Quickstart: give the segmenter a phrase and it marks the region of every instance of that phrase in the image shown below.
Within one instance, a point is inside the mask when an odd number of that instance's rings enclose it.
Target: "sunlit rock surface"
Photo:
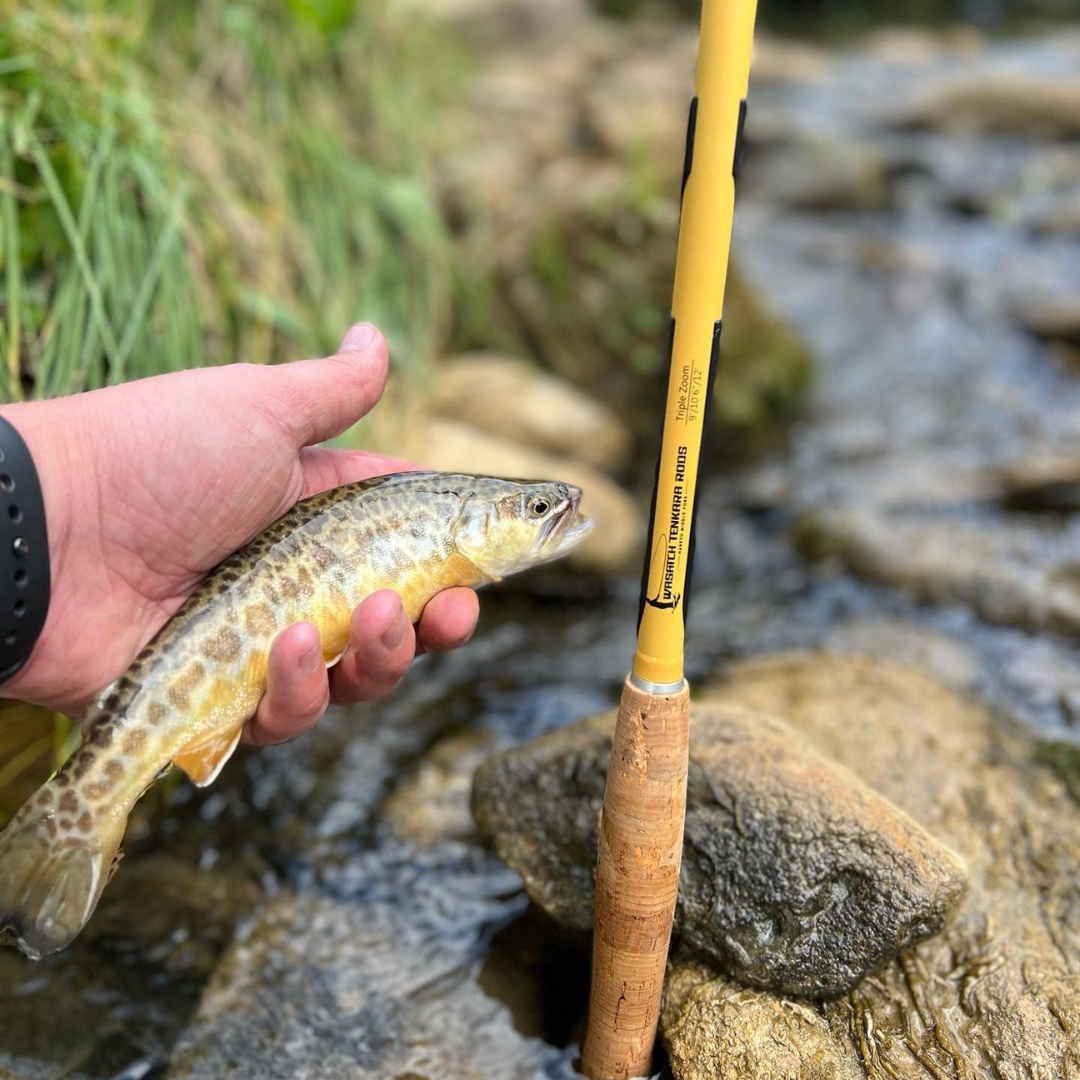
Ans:
[[[666,980],[661,1022],[673,1072],[681,1080],[806,1080],[864,1080],[865,1076],[843,1025],[830,1022],[820,1011],[807,1003],[784,999],[732,983],[697,962],[673,965]]]
[[[523,362],[491,354],[477,354],[446,359],[435,373],[432,390],[435,412],[525,447],[580,460],[609,473],[618,473],[628,466],[633,445],[631,431],[610,407],[569,384]]]

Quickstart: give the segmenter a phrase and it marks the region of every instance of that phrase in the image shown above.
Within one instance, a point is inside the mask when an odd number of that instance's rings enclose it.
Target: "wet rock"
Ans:
[[[263,893],[258,881],[234,868],[200,869],[170,855],[160,854],[136,860],[124,867],[123,887],[106,890],[101,903],[83,934],[88,943],[104,942],[113,951],[146,955],[171,969],[209,973],[221,950],[230,941],[235,926],[252,911]]]
[[[903,620],[871,615],[837,624],[824,638],[824,647],[830,651],[863,655],[910,666],[931,674],[944,684],[956,689],[970,688],[976,680],[979,670],[979,659],[974,651],[957,638]]]
[[[942,934],[915,946],[844,998],[814,1007],[872,1080],[924,1080],[935,1073],[926,1063],[945,1063],[981,1076],[981,1063],[993,1062],[996,1076],[1066,1077],[1080,1059],[1080,997],[1073,972],[1080,957],[1080,887],[1073,869],[1080,840],[1080,819],[1063,779],[1037,761],[1035,741],[996,720],[987,709],[915,671],[883,662],[793,653],[734,665],[723,685],[709,692],[709,700],[756,709],[781,710],[804,736],[905,811],[964,858],[972,880],[968,895]],[[725,1010],[757,1009],[761,999],[740,1000],[726,995],[727,985],[719,980],[713,990],[694,984],[697,999],[723,998]],[[707,1055],[728,1036],[723,1031],[692,1046],[680,1045],[681,1055]],[[678,1037],[681,1008],[668,1013],[668,1023]],[[790,1059],[782,1044],[774,1057],[780,1065]],[[771,1016],[785,1003],[773,998]],[[770,1076],[767,1056],[760,1075]]]
[[[259,892],[257,882],[232,868],[203,869],[168,854],[128,857],[84,932],[62,953],[43,962],[30,962],[13,950],[0,948],[0,1010],[4,1018],[0,1043],[0,1077],[22,1080],[131,1076],[163,1071],[173,1044],[198,1001],[199,990],[233,935],[236,924],[250,915]]]
[[[766,1080],[864,1080],[865,1074],[847,1041],[845,1029],[834,1027],[819,1011],[807,1005],[735,985],[717,976],[707,967],[693,962],[673,965],[666,980],[661,1021],[672,1070],[679,1080]]]
[[[523,363],[491,354],[477,354],[449,359],[438,366],[433,385],[434,408],[439,415],[468,424],[484,432],[526,447],[581,460],[607,472],[617,472],[626,467],[633,446],[630,430],[610,408],[563,381]]]
[[[1080,79],[1070,76],[1007,73],[987,69],[977,71],[966,78],[935,87],[904,111],[901,121],[903,126],[929,129],[947,133],[978,133],[1014,135],[1026,138],[1067,139],[1080,136]]]
[[[468,806],[474,770],[491,754],[493,737],[491,732],[469,730],[448,736],[426,753],[415,769],[388,797],[382,808],[382,819],[397,837],[425,847],[444,841],[469,840],[475,836],[475,824]]]
[[[1043,456],[1032,458],[1002,469],[996,475],[999,499],[1007,509],[1028,512],[1070,513],[1080,511],[1080,458],[1067,456]]]
[[[404,849],[396,861],[376,857],[360,880],[370,879],[370,895],[340,898],[294,893],[281,895],[252,921],[220,964],[174,1057],[169,1080],[256,1080],[344,1080],[457,1077],[467,1080],[529,1080],[540,1075],[562,1075],[562,1051],[516,1033],[508,1008],[485,994],[470,975],[489,926],[507,919],[513,910],[500,896],[512,882],[488,858],[440,856],[438,877],[424,861]]]
[[[969,604],[988,621],[1027,628],[1049,630],[1080,636],[1080,547],[1072,529],[1051,530],[1024,523],[999,523],[992,529],[944,517],[836,508],[805,513],[792,534],[801,552],[814,559],[835,558],[856,575],[905,590],[926,601]]]
[[[859,211],[866,212],[886,209],[892,199],[885,159],[877,150],[863,146],[822,142],[804,144],[773,153],[755,173],[755,196],[799,210],[825,212]]]
[[[954,857],[912,822],[845,772],[804,746],[781,721],[745,710],[701,704],[694,711],[686,832],[677,928],[683,947],[705,955],[740,982],[797,996],[829,997],[844,993],[910,944],[938,931],[963,891],[963,869]],[[494,757],[477,771],[472,808],[482,831],[493,838],[497,852],[523,876],[529,895],[557,919],[582,928],[591,924],[596,825],[602,800],[613,718],[606,714]]]
[[[578,485],[583,489],[582,510],[595,522],[592,532],[566,559],[572,565],[592,573],[613,574],[637,564],[644,541],[644,517],[631,496],[606,475],[583,463],[530,450],[453,421],[435,420],[428,425],[427,439],[421,460],[433,468],[450,471],[457,470],[523,478],[556,479]]]
[[[1031,297],[1014,302],[1014,312],[1017,319],[1029,332],[1042,339],[1072,343],[1080,343],[1080,299],[1048,299]]]

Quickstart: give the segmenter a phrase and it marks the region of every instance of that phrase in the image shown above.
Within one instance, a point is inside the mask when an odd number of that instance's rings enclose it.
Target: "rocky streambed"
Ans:
[[[703,489],[687,655],[697,718],[686,886],[663,1018],[663,1039],[677,1078],[1065,1079],[1080,1069],[1080,891],[1078,604],[1080,600],[1080,387],[1076,365],[1080,265],[1072,207],[1080,187],[1074,36],[987,46],[972,37],[891,36],[849,55],[763,51],[754,93],[735,247],[745,279],[795,326],[816,356],[815,383],[800,419],[736,464],[722,461]],[[589,869],[607,720],[632,652],[637,582],[558,571],[520,592],[488,595],[479,637],[461,654],[423,661],[389,703],[330,715],[309,738],[243,756],[205,793],[177,784],[146,802],[129,835],[128,855],[87,932],[66,954],[37,966],[0,953],[0,1075],[24,1078],[572,1077],[587,993]],[[1020,70],[1029,81],[1023,108],[993,88]]]

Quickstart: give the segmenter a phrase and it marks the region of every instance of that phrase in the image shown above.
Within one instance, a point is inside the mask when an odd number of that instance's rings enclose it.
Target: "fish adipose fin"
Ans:
[[[86,833],[73,824],[86,813],[81,806],[71,815],[57,811],[57,799],[41,800],[51,783],[29,802],[0,834],[0,927],[30,959],[40,959],[66,947],[89,920],[114,869],[123,832],[123,822],[108,830],[97,828]]]
[[[173,764],[186,773],[193,783],[201,787],[207,786],[214,781],[237,747],[242,731],[242,727],[235,731],[185,748],[173,757]]]

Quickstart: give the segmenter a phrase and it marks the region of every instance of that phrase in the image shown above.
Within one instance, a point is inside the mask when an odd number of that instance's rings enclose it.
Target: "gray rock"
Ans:
[[[794,209],[824,212],[877,211],[889,208],[891,195],[885,160],[879,151],[859,145],[821,141],[802,143],[776,152],[768,158],[765,165],[755,176],[755,195]]]
[[[1080,135],[1080,79],[1072,76],[1008,73],[985,68],[953,81],[940,83],[924,92],[899,117],[900,126],[930,129],[947,133],[990,133],[1019,135],[1026,138],[1067,139]]]
[[[811,559],[837,558],[853,574],[907,591],[925,601],[967,604],[990,622],[1038,630],[1050,630],[1074,636],[1080,635],[1080,589],[1077,582],[1078,534],[1075,528],[1045,527],[1022,519],[1011,523],[998,522],[993,529],[953,518],[921,513],[895,513],[849,508],[829,508],[805,513],[796,524],[793,536],[796,546]]]
[[[842,995],[905,948],[939,931],[964,891],[964,872],[959,860],[901,812],[863,786],[857,778],[814,752],[780,721],[742,709],[701,703],[694,707],[685,845],[676,931],[683,947],[704,955],[742,983],[801,997],[824,998]],[[529,894],[559,920],[579,928],[591,925],[596,823],[602,800],[613,718],[606,714],[494,757],[477,771],[472,807],[482,831],[493,838],[497,852],[524,877]]]

